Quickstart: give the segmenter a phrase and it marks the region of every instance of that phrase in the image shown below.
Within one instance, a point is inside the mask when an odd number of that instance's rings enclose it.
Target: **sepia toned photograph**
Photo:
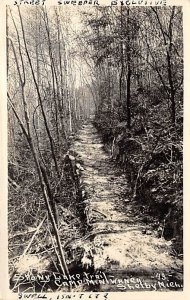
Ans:
[[[166,292],[183,291],[183,112],[184,97],[183,80],[184,73],[183,58],[183,11],[181,6],[146,7],[114,6],[37,6],[9,5],[6,9],[7,84],[8,152],[8,246],[9,288],[12,293],[115,292]]]

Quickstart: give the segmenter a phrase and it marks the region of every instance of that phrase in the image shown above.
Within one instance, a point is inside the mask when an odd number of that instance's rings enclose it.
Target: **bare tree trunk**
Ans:
[[[25,121],[26,122],[27,134],[29,138],[29,143],[32,138],[30,126],[29,116],[28,112],[28,108],[25,96],[25,89],[24,91],[25,83],[25,72],[24,63],[22,63],[22,69],[23,75],[23,79],[20,70],[16,53],[13,43],[11,42],[15,59],[18,73],[19,75],[21,87],[22,100],[23,104]],[[21,16],[20,11],[19,9],[19,13],[21,22],[21,27],[23,31],[23,37],[25,45],[25,49],[29,60],[32,72],[33,78],[37,87],[38,88],[31,62],[27,48],[24,34],[24,30]],[[58,222],[57,216],[56,205],[51,196],[50,189],[51,188],[48,188],[50,199],[51,199],[52,207],[54,214],[55,220]],[[47,126],[47,121],[44,113],[41,96],[40,97],[39,89],[38,92],[40,104],[42,108],[42,112],[44,117],[44,121],[46,122],[46,126],[49,132],[49,128]],[[19,43],[19,52],[21,59],[22,62],[24,62],[23,61],[21,49],[20,39],[17,28],[15,23],[14,22],[15,28],[17,31],[17,35]],[[48,185],[49,187],[49,184],[46,178],[46,182]],[[57,163],[57,161],[55,159],[54,155],[53,158]],[[54,152],[51,153],[54,154]]]
[[[131,87],[130,89],[131,81],[131,77],[132,73],[131,66],[131,55],[130,51],[131,51],[130,47],[131,43],[130,33],[129,26],[129,7],[127,10],[127,97],[126,102],[127,120],[127,126],[129,130],[131,127]]]
[[[55,164],[55,168],[58,176],[59,176],[59,170],[58,166],[54,149],[54,142],[50,132],[48,124],[43,106],[42,100],[38,84],[37,83],[34,72],[31,60],[28,50],[25,37],[24,28],[20,11],[19,6],[18,8],[21,25],[22,32],[25,49],[30,67],[32,74],[33,79],[36,89],[38,97],[40,104],[43,117],[46,130],[49,139],[52,155]]]
[[[47,179],[43,173],[37,153],[35,149],[32,137],[31,132],[29,117],[27,103],[25,97],[25,93],[24,89],[25,85],[25,70],[23,66],[23,79],[22,77],[19,66],[15,49],[13,44],[11,40],[11,42],[15,59],[20,80],[22,97],[24,112],[25,121],[26,125],[26,129],[16,111],[9,95],[8,93],[8,97],[9,101],[15,115],[18,121],[23,133],[27,140],[36,166],[36,168],[39,178],[41,188],[46,205],[51,222],[54,229],[55,234],[58,246],[63,273],[67,275],[69,274],[62,248],[61,243],[56,224],[56,222],[55,215],[56,217],[55,210],[53,213],[52,208],[54,209],[54,203],[53,198],[49,198],[50,191],[48,191],[49,188]],[[24,32],[20,11],[18,7],[24,41],[26,43],[25,39]],[[20,44],[19,46],[19,50],[22,60],[22,54]],[[27,47],[26,50],[27,52]],[[28,56],[28,51],[27,54]]]
[[[42,171],[37,153],[36,153],[32,138],[30,134],[30,130],[27,134],[27,132],[18,115],[11,100],[9,94],[8,97],[9,101],[14,113],[25,136],[28,142],[34,161],[38,175],[42,192],[46,205],[48,212],[54,231],[59,251],[59,253],[61,264],[63,274],[67,275],[68,277],[69,273],[64,255],[57,227],[53,212],[50,203],[51,203],[51,199],[49,198],[47,189],[46,185],[44,181],[44,177],[42,173]],[[27,116],[27,112],[26,110],[26,114]]]

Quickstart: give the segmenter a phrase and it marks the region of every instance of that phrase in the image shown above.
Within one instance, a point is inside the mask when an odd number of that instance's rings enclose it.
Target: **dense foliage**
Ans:
[[[96,110],[95,123],[108,147],[113,159],[117,161],[123,169],[130,184],[131,188],[130,198],[137,201],[143,208],[143,213],[150,212],[159,219],[162,235],[178,244],[176,248],[181,253],[182,241],[182,217],[183,181],[182,160],[183,116],[183,68],[182,13],[180,7],[172,7],[156,8],[152,7],[142,8],[128,8],[122,7],[102,7],[96,9],[96,13],[84,14],[87,29],[85,30],[87,53],[95,67],[93,76],[96,99]]]

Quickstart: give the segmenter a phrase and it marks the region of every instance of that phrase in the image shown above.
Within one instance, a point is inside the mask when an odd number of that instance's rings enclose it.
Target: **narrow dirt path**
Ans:
[[[181,260],[177,259],[170,255],[170,250],[171,243],[162,238],[158,238],[153,230],[140,221],[140,212],[136,212],[132,202],[125,198],[125,193],[128,188],[125,176],[119,174],[109,156],[104,150],[101,138],[92,124],[88,123],[80,130],[78,138],[74,145],[74,151],[76,151],[82,163],[84,169],[81,175],[85,192],[86,211],[88,223],[91,227],[92,235],[88,242],[89,249],[96,249],[93,251],[93,261],[95,272],[100,270],[106,274],[105,281],[98,284],[98,291],[150,290],[159,290],[180,289],[182,284],[181,277]],[[89,256],[83,258],[83,263],[88,267]]]

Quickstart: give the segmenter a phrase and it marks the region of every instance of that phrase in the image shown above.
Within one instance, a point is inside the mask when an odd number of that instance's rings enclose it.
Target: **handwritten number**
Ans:
[[[166,279],[166,275],[163,273],[159,274],[161,273],[156,273],[156,276],[155,277],[160,281],[161,280],[165,281]]]

